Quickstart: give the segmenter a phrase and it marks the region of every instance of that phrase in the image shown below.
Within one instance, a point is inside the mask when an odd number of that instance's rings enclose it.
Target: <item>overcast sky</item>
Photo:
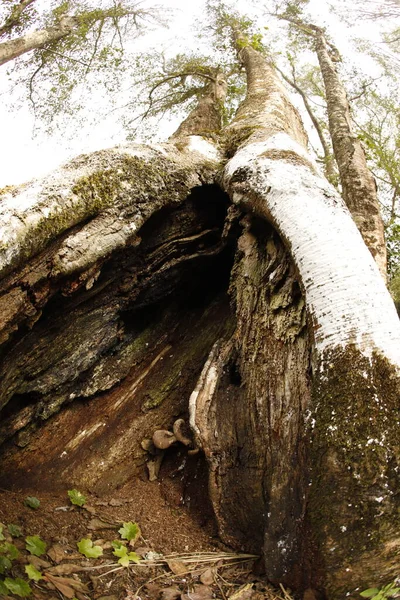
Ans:
[[[34,120],[27,104],[9,111],[2,107],[0,96],[0,115],[2,143],[0,147],[0,186],[22,182],[43,175],[57,166],[77,154],[111,146],[124,141],[125,133],[113,114],[93,127],[82,128],[75,134],[73,139],[60,135],[50,138],[42,135],[33,140]],[[172,34],[177,51],[185,46],[185,39],[190,39],[190,27],[195,17],[202,12],[202,2],[190,3],[186,0],[163,0],[157,4],[174,9],[175,15],[168,29],[158,30],[152,37],[149,43],[158,44],[171,39]],[[335,25],[335,18],[327,12],[327,0],[311,0],[311,7],[320,24],[329,22],[330,26]],[[342,25],[336,28],[336,42],[341,49],[346,50],[346,36]],[[364,22],[361,26],[364,32],[373,37],[377,28],[373,24]],[[168,136],[176,127],[176,122],[172,122],[164,127],[164,135]],[[246,11],[248,4],[240,0],[236,3]],[[68,130],[68,119],[64,126]],[[182,40],[179,47],[178,39]]]

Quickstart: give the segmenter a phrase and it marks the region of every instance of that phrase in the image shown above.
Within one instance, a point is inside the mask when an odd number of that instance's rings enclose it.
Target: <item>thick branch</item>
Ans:
[[[71,34],[79,26],[79,21],[74,17],[63,17],[60,21],[58,25],[41,30],[28,33],[18,38],[4,42],[0,44],[0,66],[22,55],[35,49],[42,48],[48,44],[59,40]]]

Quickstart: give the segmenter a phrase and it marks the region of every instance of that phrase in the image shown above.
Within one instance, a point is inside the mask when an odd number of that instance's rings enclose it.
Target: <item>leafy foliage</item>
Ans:
[[[161,19],[156,9],[146,9],[136,0],[102,0],[95,2],[88,0],[53,0],[47,3],[38,4],[36,8],[26,2],[21,3],[16,0],[7,0],[8,7],[0,8],[0,45],[2,31],[4,36],[14,39],[18,35],[23,36],[29,29],[53,31],[68,23],[68,31],[65,36],[47,43],[9,63],[8,74],[12,81],[16,81],[21,92],[21,100],[29,99],[36,116],[49,124],[57,114],[74,114],[81,106],[81,97],[85,92],[89,94],[100,87],[103,94],[117,91],[121,73],[129,68],[129,60],[132,50],[127,50],[132,41],[153,23],[161,23]]]
[[[400,592],[400,587],[396,587],[396,583],[391,583],[379,589],[380,588],[370,588],[360,593],[363,598],[369,598],[372,600],[384,600],[396,597]]]
[[[103,549],[99,546],[94,546],[92,540],[87,538],[83,538],[77,544],[79,552],[88,558],[97,558],[103,554]]]
[[[21,527],[17,525],[13,524],[9,524],[7,527],[8,531],[12,537],[22,537],[23,533]]]
[[[139,526],[137,523],[129,522],[124,522],[122,527],[118,531],[123,539],[125,539],[133,543],[141,535],[141,531]]]
[[[6,539],[3,533],[3,527],[4,526],[0,525],[0,541],[2,541]]]
[[[32,592],[31,588],[27,582],[20,578],[14,578],[16,579],[9,578],[4,579],[4,584],[8,591],[20,597],[28,597]]]
[[[0,574],[2,574],[2,575],[12,567],[12,563],[8,557],[0,555]]]
[[[39,570],[38,570],[32,565],[30,564],[25,566],[25,571],[29,578],[35,581],[40,581],[43,577]]]
[[[141,557],[137,553],[133,552],[129,552],[126,546],[122,543],[118,541],[114,541],[112,544],[114,548],[113,554],[119,558],[118,563],[125,567],[129,566],[129,562],[140,563]]]
[[[39,508],[40,506],[40,501],[35,497],[27,497],[24,502],[26,506],[35,510]]]
[[[68,495],[72,504],[82,507],[86,502],[86,498],[82,493],[75,489],[73,489],[68,491]]]
[[[25,538],[26,544],[26,549],[33,555],[39,557],[46,553],[47,545],[39,536],[33,535],[35,536],[28,536]]]
[[[18,558],[19,554],[18,550],[14,544],[7,542],[5,542],[0,545],[0,553],[10,560],[14,560],[14,559]]]

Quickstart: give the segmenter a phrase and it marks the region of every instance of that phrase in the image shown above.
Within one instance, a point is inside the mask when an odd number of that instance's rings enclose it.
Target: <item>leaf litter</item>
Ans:
[[[120,497],[104,495],[100,497],[85,493],[85,505],[73,504],[68,512],[57,510],[68,498],[67,491],[51,494],[33,490],[22,492],[0,492],[0,524],[2,534],[18,551],[19,557],[12,561],[12,566],[0,579],[0,596],[7,594],[11,598],[26,597],[41,600],[54,600],[55,597],[85,600],[287,600],[291,598],[288,590],[275,590],[252,572],[252,566],[257,557],[248,554],[231,552],[218,541],[212,517],[204,517],[204,508],[190,512],[172,488],[161,491],[160,485],[139,480],[120,489]],[[34,510],[23,502],[28,493],[40,498],[40,505]],[[82,500],[83,493],[74,490],[74,496]],[[78,551],[78,543],[84,551],[84,555]],[[28,553],[28,538],[30,548],[34,553]]]

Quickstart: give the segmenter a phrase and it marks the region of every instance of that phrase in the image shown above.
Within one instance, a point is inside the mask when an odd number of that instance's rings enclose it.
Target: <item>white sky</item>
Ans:
[[[18,183],[41,176],[77,154],[115,145],[124,141],[125,137],[124,132],[113,116],[97,125],[81,129],[72,140],[61,134],[50,138],[43,135],[32,140],[34,124],[28,105],[9,111],[0,105],[0,117],[2,142],[0,148],[0,186]],[[196,16],[200,16],[203,9],[203,2],[192,3],[187,0],[165,0],[157,4],[176,11],[175,16],[168,30],[159,29],[147,41],[151,45],[169,43],[169,49],[176,47],[177,51],[184,48],[185,39],[190,40],[190,28]],[[319,24],[335,25],[335,18],[327,12],[327,0],[311,0],[310,7],[318,19]],[[346,52],[347,46],[343,25],[336,24],[336,33],[335,40],[341,51]],[[378,28],[364,21],[361,25],[362,33],[368,33],[368,37],[374,38]],[[176,129],[177,122],[166,125],[165,132],[166,137]],[[236,3],[242,6],[244,11],[248,10],[249,6],[244,0],[240,0]]]

